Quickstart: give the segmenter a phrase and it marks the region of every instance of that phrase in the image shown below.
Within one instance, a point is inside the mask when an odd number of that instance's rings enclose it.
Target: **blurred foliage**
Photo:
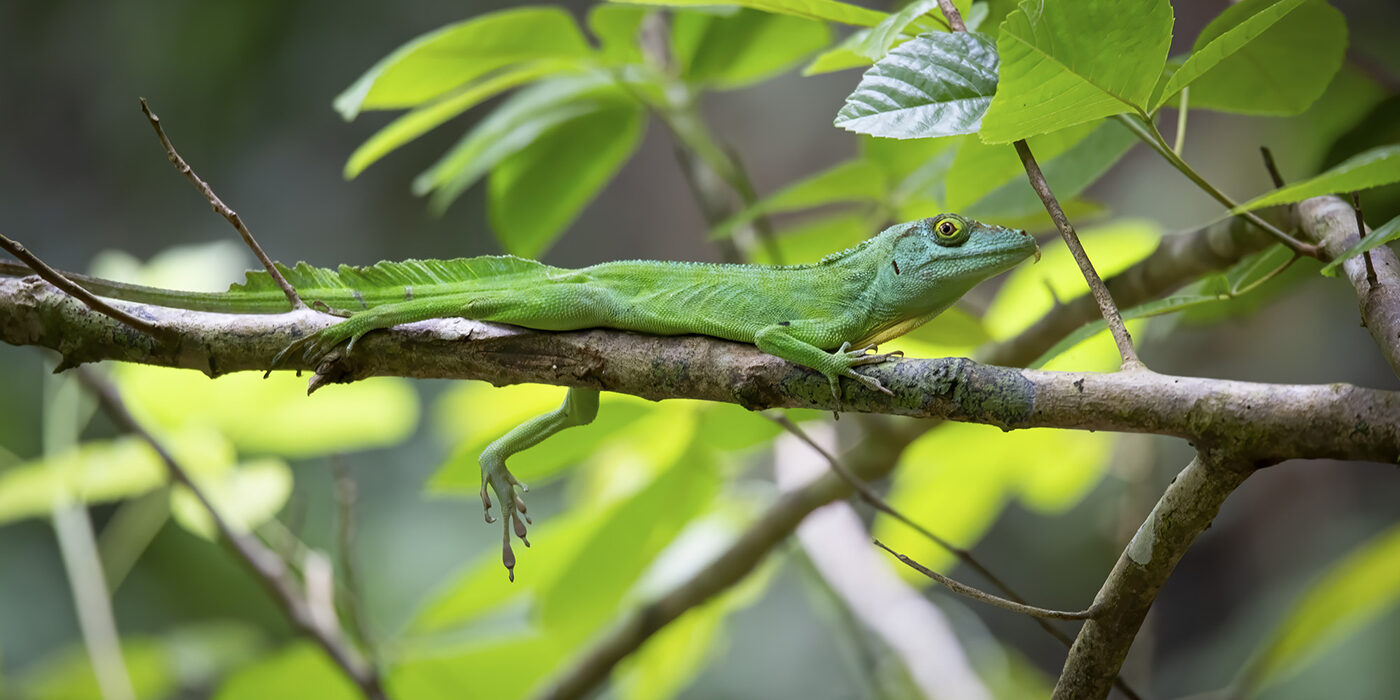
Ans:
[[[784,262],[810,262],[859,242],[886,223],[952,210],[1041,233],[1052,228],[1009,142],[1025,137],[1073,219],[1108,216],[1092,187],[1121,164],[1141,135],[1118,120],[1155,125],[1163,107],[1244,115],[1295,115],[1309,169],[1327,171],[1254,198],[1240,210],[1364,188],[1385,212],[1400,176],[1392,96],[1343,63],[1349,30],[1341,13],[1322,0],[1250,0],[1227,7],[1199,33],[1187,54],[1169,58],[1176,18],[1168,0],[958,1],[972,35],[951,35],[933,0],[915,0],[887,13],[832,0],[628,0],[573,13],[556,6],[523,6],[479,14],[414,37],[371,66],[333,101],[347,121],[373,111],[403,110],[351,153],[342,170],[349,179],[435,130],[461,129],[461,114],[484,111],[412,184],[438,215],[483,180],[488,219],[503,249],[526,258],[542,256],[641,151],[653,115],[724,180],[733,158],[704,127],[698,100],[767,86],[783,73],[818,75],[858,66],[845,107],[782,108],[764,129],[776,132],[796,120],[827,119],[860,133],[848,155],[735,207],[707,236],[747,249],[756,222],[775,223],[773,247]],[[381,660],[394,698],[524,697],[561,672],[620,618],[691,577],[757,519],[777,494],[754,474],[779,427],[736,406],[606,395],[597,421],[512,458],[512,471],[531,486],[532,513],[542,516],[509,584],[494,548],[472,541],[464,566],[422,586],[409,614],[362,642]],[[301,552],[300,508],[292,479],[316,478],[285,461],[390,448],[437,467],[426,482],[430,493],[473,501],[480,484],[477,454],[505,430],[562,402],[562,388],[462,383],[436,391],[429,414],[434,442],[409,441],[419,426],[420,391],[404,380],[379,378],[307,396],[295,376],[233,375],[210,381],[192,372],[119,364],[109,373],[140,422],[167,444],[232,524]],[[1101,433],[946,424],[932,428],[904,452],[887,496],[893,506],[959,546],[971,548],[1009,514],[1071,518],[1094,492],[1140,487],[1113,458],[1123,439]],[[314,645],[250,623],[214,620],[124,635],[121,652],[139,698],[351,698],[359,693]],[[64,497],[95,507],[145,497],[170,505],[127,555],[138,558],[167,519],[203,539],[214,535],[208,513],[184,490],[170,487],[151,449],[132,437],[95,437],[68,449],[0,467],[0,524],[47,517]],[[1329,566],[1253,656],[1240,683],[1250,692],[1279,684],[1400,599],[1397,538],[1393,527]],[[612,673],[612,694],[629,699],[677,697],[738,643],[746,611],[772,592],[779,563],[772,556],[760,571],[666,627]],[[971,355],[985,342],[1010,339],[1061,302],[1085,293],[1081,273],[1063,247],[1050,244],[1040,262],[1011,271],[997,289],[890,344],[914,356]],[[1136,338],[1180,320],[1223,325],[1317,276],[1278,245],[1164,299],[1124,311]],[[169,250],[143,265],[121,252],[102,255],[97,275],[159,286],[199,290],[236,277],[234,244]],[[964,626],[957,630],[976,658],[977,671],[996,698],[1044,695],[1049,664]],[[100,691],[80,644],[72,643],[5,676],[3,690],[35,698],[94,698]],[[1157,222],[1121,216],[1083,229],[1081,237],[1100,275],[1110,276],[1148,255],[1166,234]],[[1065,338],[1039,361],[1052,369],[1113,371],[1119,358],[1097,322]],[[957,562],[888,517],[874,518],[876,536],[933,569],[950,571]],[[1400,236],[1393,218],[1365,243],[1379,246]],[[889,657],[876,643],[856,638],[867,655]],[[774,263],[770,249],[759,245],[749,259]],[[796,419],[826,420],[816,412],[792,412]],[[385,549],[418,547],[417,537]]]

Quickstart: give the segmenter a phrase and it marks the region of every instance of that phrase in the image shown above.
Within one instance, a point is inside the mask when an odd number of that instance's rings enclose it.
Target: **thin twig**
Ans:
[[[954,4],[952,0],[938,0],[938,4],[941,11],[948,21],[951,31],[956,32],[967,32],[966,27],[959,11]]]
[[[167,449],[130,414],[113,386],[104,379],[78,368],[78,377],[94,394],[105,411],[120,425],[147,443],[163,462],[172,480],[189,490],[208,513],[220,534],[253,574],[268,589],[292,625],[317,642],[369,700],[383,700],[387,698],[377,669],[363,658],[335,629],[320,622],[289,573],[287,564],[257,538],[235,529],[222,516],[208,497]]]
[[[1090,611],[1070,612],[1048,610],[1029,605],[1023,597],[1012,591],[1010,587],[983,565],[968,551],[955,545],[924,527],[893,508],[852,472],[837,458],[816,442],[786,416],[764,413],[765,417],[779,425],[814,450],[826,460],[831,469],[853,487],[860,498],[873,508],[894,518],[950,553],[989,581],[1011,600],[1006,600],[936,574],[930,576],[955,592],[1001,607],[1034,616],[1058,619],[1085,619]],[[1062,638],[1068,647],[1069,638]],[[963,593],[974,590],[975,594]]]
[[[1359,239],[1364,239],[1366,233],[1363,214],[1359,197],[1359,192],[1353,191],[1351,195],[1352,206],[1355,213],[1357,231]],[[1363,255],[1367,273],[1367,283],[1373,287],[1377,284],[1377,277],[1370,251],[1364,251]]]
[[[123,324],[161,340],[169,339],[171,331],[159,325],[132,315],[109,304],[72,281],[37,257],[18,242],[0,235],[0,247],[16,257],[41,278],[67,294],[77,299],[90,308]]]
[[[152,112],[144,98],[140,98],[141,109],[148,119],[161,143],[169,160],[204,196],[214,211],[226,219],[236,230],[286,296],[293,310],[299,310],[307,307],[290,283],[284,277],[271,259],[262,249],[237,213],[221,201],[208,184],[197,175],[178,153],[162,128],[159,117]]]
[[[1266,146],[1260,146],[1260,151],[1267,171],[1275,188],[1282,188],[1286,183],[1277,166],[1271,150]]]
[[[1069,620],[1085,620],[1095,616],[1096,612],[1093,608],[1073,612],[1050,610],[1022,604],[989,594],[973,587],[966,585],[932,570],[915,561],[909,557],[893,550],[878,539],[872,539],[874,544],[893,555],[906,565],[946,587],[952,592],[1005,610],[1038,618]]]
[[[1179,156],[1181,155],[1184,149],[1185,138],[1189,108],[1189,93],[1190,87],[1188,86],[1183,88],[1179,94],[1179,99],[1176,132],[1174,136],[1173,152]]]
[[[356,506],[358,499],[358,487],[342,455],[336,454],[331,460],[337,504],[337,547],[344,589],[348,598],[346,606],[346,619],[349,630],[366,650],[374,649],[362,594],[363,590],[355,553],[356,529]]]
[[[1123,370],[1142,367],[1120,313],[1102,280],[1094,268],[1067,217],[1051,190],[1027,143],[1022,139],[1014,144],[1033,188],[1042,201],[1084,276],[1110,330],[1121,357]]]

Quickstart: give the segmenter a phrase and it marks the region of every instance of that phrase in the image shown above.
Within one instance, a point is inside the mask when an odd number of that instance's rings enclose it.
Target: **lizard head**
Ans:
[[[940,215],[894,226],[890,231],[895,233],[889,274],[912,281],[932,282],[941,285],[965,286],[969,288],[982,280],[1009,269],[1033,254],[1039,260],[1039,249],[1033,238],[1024,231],[987,224],[952,213]]]

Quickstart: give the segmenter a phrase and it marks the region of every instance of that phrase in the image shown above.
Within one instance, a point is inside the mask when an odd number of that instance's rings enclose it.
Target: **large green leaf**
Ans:
[[[711,237],[726,237],[732,235],[736,229],[762,215],[794,211],[833,204],[879,201],[886,193],[887,185],[883,172],[867,159],[853,159],[838,164],[789,185],[717,225],[711,232]]]
[[[778,15],[745,9],[728,16],[691,12],[678,13],[672,21],[671,44],[673,59],[680,68],[681,77],[688,83],[716,88],[736,88],[754,83],[786,70],[830,42],[831,34],[828,25],[794,16]]]
[[[225,681],[214,696],[216,700],[242,700],[250,698],[262,700],[298,700],[306,698],[315,698],[327,700],[354,700],[363,697],[362,693],[322,650],[307,640],[293,643],[272,655],[242,667]]]
[[[1015,181],[1027,182],[1024,168],[1013,147],[1008,144],[986,144],[974,139],[965,139],[961,145],[949,168],[945,188],[947,205],[950,210],[962,212],[998,188]],[[1028,140],[1038,160],[1046,167],[1062,154],[1090,136],[1096,130],[1093,124],[1081,124],[1034,137]],[[1059,183],[1052,180],[1051,185],[1059,196]]]
[[[569,13],[558,7],[524,7],[489,13],[424,34],[399,48],[375,65],[335,99],[334,106],[346,120],[353,119],[362,109],[389,109],[415,106],[498,69],[517,63],[549,58],[581,61],[591,55],[591,50]]]
[[[937,13],[939,0],[913,0],[864,34],[860,43],[853,47],[854,54],[872,60],[877,60],[883,57],[897,42],[909,26],[922,16],[932,12],[938,14],[938,21],[946,32],[948,26],[941,13]]]
[[[1400,602],[1400,527],[1391,527],[1355,549],[1323,575],[1300,599],[1264,647],[1263,653],[1255,659],[1244,675],[1246,694],[1292,675],[1320,653]]]
[[[1002,61],[1000,85],[987,113],[979,136],[987,143],[1009,142],[1119,113],[1144,110],[1164,66],[1171,38],[1172,10],[1167,0],[1086,0],[1079,2],[1048,2],[1025,0],[1002,24],[996,45]]]
[[[488,203],[490,218],[495,233],[507,252],[529,258],[539,257],[575,219],[583,209],[612,178],[637,149],[643,133],[645,115],[640,105],[629,101],[618,101],[556,126],[529,145],[505,158],[492,172],[489,180]]]
[[[586,23],[590,31],[599,41],[601,54],[613,63],[641,62],[642,56],[639,40],[639,35],[643,21],[652,10],[645,7],[635,7],[611,4],[600,4],[592,7],[587,14]]]
[[[414,191],[420,194],[434,192],[433,206],[440,211],[508,156],[523,149],[559,125],[586,114],[634,99],[606,73],[591,73],[585,75],[553,78],[538,82],[511,95],[470,131],[436,163],[414,180]]]
[[[1342,254],[1322,268],[1321,273],[1328,276],[1336,276],[1339,272],[1341,265],[1347,260],[1374,248],[1400,238],[1400,216],[1397,216],[1382,226],[1373,230]]]
[[[669,7],[696,8],[709,8],[717,6],[735,6],[749,8],[766,12],[867,27],[872,27],[881,22],[887,14],[834,0],[611,0],[614,2]]]
[[[1191,55],[1169,78],[1162,93],[1152,104],[1153,111],[1170,100],[1184,87],[1207,75],[1239,51],[1260,49],[1250,44],[1307,0],[1265,0],[1271,4],[1258,10],[1258,2],[1245,2],[1230,6],[1202,32]],[[1243,62],[1234,62],[1237,69]],[[1200,106],[1193,99],[1192,106]],[[1244,82],[1237,77],[1235,83]],[[1229,26],[1222,32],[1220,28]]]
[[[1161,100],[1169,99],[1182,85],[1190,84],[1189,106],[1245,114],[1284,115],[1301,113],[1321,95],[1342,64],[1347,43],[1346,22],[1340,13],[1321,0],[1309,0],[1293,9],[1294,0],[1245,0],[1229,7],[1198,36],[1192,55],[1170,80]]]
[[[1116,121],[1109,120],[1099,123],[1088,136],[1041,164],[1043,173],[1058,198],[1066,202],[1071,201],[1101,177],[1127,153],[1138,141],[1133,133]],[[966,208],[963,212],[972,216],[998,221],[1044,214],[1043,202],[1031,187],[1017,158],[1018,173],[995,189]]]
[[[497,73],[467,85],[433,102],[406,113],[377,132],[354,151],[345,165],[344,176],[351,179],[386,154],[486,100],[508,90],[571,67],[571,63],[553,60],[541,60],[507,67]]]
[[[801,75],[808,76],[823,74],[847,69],[870,66],[875,61],[857,52],[857,49],[866,43],[873,29],[861,29],[852,33],[839,43],[814,57],[801,71]],[[900,35],[890,46],[895,46],[909,39]]]
[[[927,138],[977,132],[997,85],[997,55],[992,41],[983,34],[961,33],[927,33],[898,46],[867,71],[836,117],[835,125],[851,131],[892,138]]]
[[[1400,181],[1400,143],[1371,149],[1355,156],[1319,175],[1304,181],[1292,184],[1251,200],[1232,209],[1230,213],[1238,213],[1275,205],[1298,202],[1311,197],[1362,190]]]

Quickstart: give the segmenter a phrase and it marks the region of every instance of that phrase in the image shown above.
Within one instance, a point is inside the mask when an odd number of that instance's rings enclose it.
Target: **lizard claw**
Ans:
[[[513,476],[502,461],[492,459],[484,452],[481,460],[482,482],[480,493],[486,523],[494,523],[495,519],[490,512],[492,502],[488,488],[501,501],[501,513],[503,521],[502,562],[507,569],[509,578],[513,583],[515,559],[511,544],[512,531],[526,547],[530,546],[527,535],[527,524],[532,524],[522,493],[528,491],[528,487]]]

